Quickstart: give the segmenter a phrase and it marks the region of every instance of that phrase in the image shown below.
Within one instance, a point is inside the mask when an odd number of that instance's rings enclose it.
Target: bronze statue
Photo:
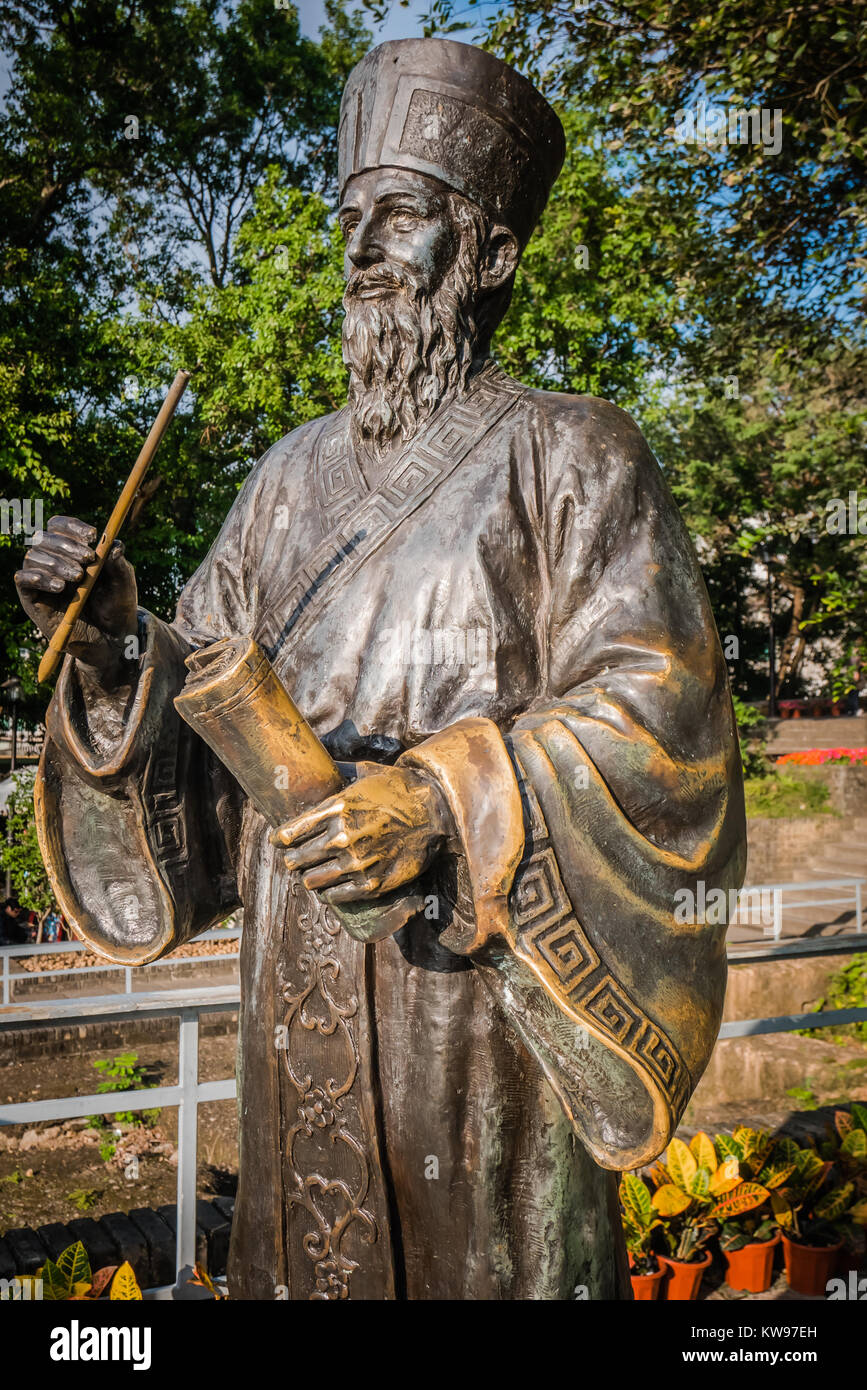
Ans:
[[[724,662],[695,554],[661,472],[630,416],[603,400],[525,389],[491,359],[490,338],[508,306],[516,268],[563,161],[560,120],[527,81],[489,53],[447,40],[407,40],[374,48],[349,76],[340,122],[340,222],[347,242],[344,351],[351,378],[346,408],[294,430],[257,463],[169,625],[138,608],[133,570],[116,546],[75,632],[51,707],[37,798],[42,845],[63,912],[103,956],[128,963],[153,961],[243,904],[239,1186],[229,1270],[231,1296],[271,1300],[282,1285],[293,1299],[570,1299],[581,1284],[592,1298],[629,1297],[617,1199],[618,1172],[653,1160],[670,1138],[715,1043],[725,989],[725,925],[677,920],[674,895],[685,886],[740,887],[746,853],[739,752]],[[25,609],[48,636],[92,556],[96,531],[76,519],[55,518],[33,543],[17,580]],[[308,808],[279,827],[261,779],[271,769],[274,787]],[[252,702],[265,683],[293,697],[279,716]],[[195,702],[209,732],[202,738],[178,711]],[[126,654],[137,631],[141,658]]]

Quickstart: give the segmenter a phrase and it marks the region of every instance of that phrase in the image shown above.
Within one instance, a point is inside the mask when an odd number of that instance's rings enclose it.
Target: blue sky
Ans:
[[[388,39],[396,39],[422,36],[420,16],[428,9],[425,0],[411,0],[407,8],[393,0],[385,23],[378,27],[374,26],[369,17],[365,15],[365,25],[372,30],[376,43]],[[320,27],[326,22],[325,7],[321,0],[297,0],[300,20],[303,31],[311,37],[315,37]]]

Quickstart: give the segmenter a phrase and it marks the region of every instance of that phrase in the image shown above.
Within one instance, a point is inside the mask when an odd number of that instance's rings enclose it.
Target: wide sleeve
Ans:
[[[257,556],[251,551],[266,529],[257,523],[268,455],[251,472],[210,552],[183,592],[173,625],[141,610],[139,616],[140,657],[130,664],[130,688],[109,694],[99,688],[77,661],[67,656],[46,719],[48,734],[38,773],[35,797],[37,828],[42,853],[58,903],[79,936],[110,960],[141,965],[158,958],[225,917],[240,901],[239,867],[244,797],[228,771],[178,714],[172,702],[186,681],[185,657],[198,646],[253,629],[255,622]]]
[[[583,1141],[601,1166],[626,1170],[652,1160],[666,1145],[708,1060],[718,1032],[725,989],[726,911],[690,914],[682,905],[720,890],[727,903],[742,881],[745,862],[745,825],[740,760],[725,666],[696,557],[661,472],[630,417],[601,401],[594,430],[564,431],[547,449],[539,512],[540,562],[546,599],[540,618],[542,689],[511,727],[499,730],[489,719],[463,721],[415,748],[407,759],[436,778],[450,803],[457,830],[459,904],[442,941],[471,957],[525,1044],[536,1056]]]

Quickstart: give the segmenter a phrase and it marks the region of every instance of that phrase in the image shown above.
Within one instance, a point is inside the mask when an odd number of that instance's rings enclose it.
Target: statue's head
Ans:
[[[350,404],[358,433],[377,449],[410,434],[443,399],[462,392],[473,364],[486,354],[493,331],[508,308],[518,262],[561,167],[566,149],[562,127],[554,111],[526,79],[485,51],[448,40],[426,39],[384,43],[366,55],[349,76],[342,100],[339,140],[340,221],[346,243],[344,357],[350,369]]]

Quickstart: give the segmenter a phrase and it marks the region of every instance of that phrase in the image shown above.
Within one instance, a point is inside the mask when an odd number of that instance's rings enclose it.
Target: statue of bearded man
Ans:
[[[132,568],[116,548],[74,636],[50,712],[38,797],[42,841],[61,908],[98,952],[123,963],[154,961],[243,904],[240,1041],[240,1173],[228,1277],[233,1298],[570,1299],[581,1285],[593,1299],[629,1296],[617,1198],[618,1172],[649,1162],[665,1147],[706,1064],[719,1027],[725,983],[724,924],[678,921],[683,888],[739,888],[743,876],[745,827],[738,748],[724,663],[696,558],[660,470],[631,418],[603,400],[530,390],[505,375],[490,355],[491,336],[508,306],[517,266],[565,156],[560,120],[527,81],[490,54],[447,40],[385,42],[365,57],[347,81],[340,124],[340,223],[346,240],[345,355],[350,374],[348,406],[283,438],[257,463],[169,625],[138,607]],[[190,651],[237,634],[252,634],[347,778],[345,788],[275,831],[174,708]],[[94,528],[57,517],[31,547],[17,581],[26,610],[48,635],[93,556]],[[139,631],[142,657],[128,660],[126,637]]]

